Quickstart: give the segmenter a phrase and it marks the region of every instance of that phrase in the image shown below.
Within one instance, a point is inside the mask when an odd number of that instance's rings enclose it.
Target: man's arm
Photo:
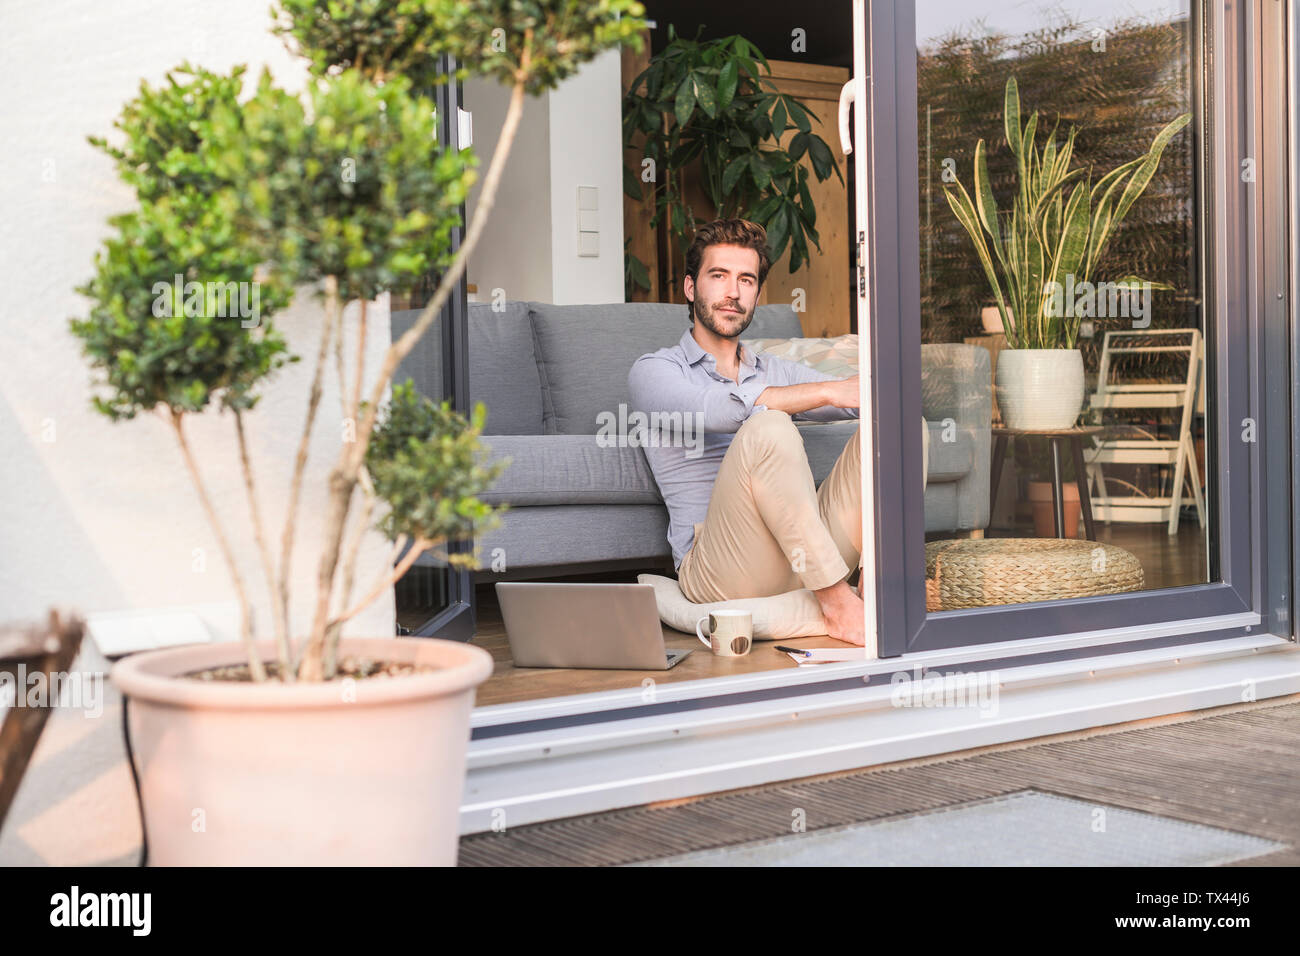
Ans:
[[[752,413],[764,408],[757,400],[766,384],[751,381],[744,384],[696,383],[689,380],[685,369],[669,358],[649,354],[637,359],[629,373],[628,382],[633,409],[641,412],[690,415],[701,414],[704,432],[735,432]]]
[[[768,386],[759,396],[757,404],[814,420],[803,414],[812,410],[827,407],[838,409],[856,409],[859,403],[858,380],[856,376],[848,379],[837,379],[780,386]]]
[[[782,386],[770,386],[759,397],[758,401],[768,407],[785,411],[802,421],[834,421],[857,418],[860,401],[858,376],[838,379],[803,364],[773,357],[764,357],[769,369],[769,378],[775,378],[789,383]]]

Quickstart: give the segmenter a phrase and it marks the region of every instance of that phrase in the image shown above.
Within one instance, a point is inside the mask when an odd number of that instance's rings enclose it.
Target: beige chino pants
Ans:
[[[754,414],[741,425],[723,458],[704,521],[695,525],[695,538],[679,569],[679,585],[687,600],[697,603],[770,596],[804,587],[815,591],[846,579],[860,563],[862,531],[860,425],[848,442],[821,487],[816,488],[801,436],[789,413],[770,409]],[[928,429],[923,419],[923,476],[928,469]]]
[[[695,524],[695,539],[679,569],[679,584],[686,598],[696,603],[769,596],[804,587],[817,590],[846,579],[858,564],[861,550],[860,431],[855,431],[819,490],[815,485],[801,436],[789,413],[771,409],[752,414],[739,428],[720,465],[704,522]]]

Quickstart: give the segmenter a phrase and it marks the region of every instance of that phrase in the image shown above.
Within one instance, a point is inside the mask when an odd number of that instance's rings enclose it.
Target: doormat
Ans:
[[[883,821],[852,824],[631,864],[637,866],[1207,866],[1224,864],[1285,849],[1285,844],[1241,833],[1032,790],[1028,790]]]

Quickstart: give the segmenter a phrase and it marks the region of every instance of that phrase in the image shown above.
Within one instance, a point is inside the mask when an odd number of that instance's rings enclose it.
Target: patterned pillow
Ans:
[[[846,334],[837,337],[827,338],[760,338],[745,340],[750,347],[761,353],[807,365],[833,377],[842,378],[858,375],[858,335]]]

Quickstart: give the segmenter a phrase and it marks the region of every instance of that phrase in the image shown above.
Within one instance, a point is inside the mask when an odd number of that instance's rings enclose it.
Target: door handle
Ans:
[[[851,154],[853,146],[850,128],[850,107],[855,99],[855,80],[851,78],[843,86],[839,94],[838,113],[838,126],[842,151],[845,156]]]

